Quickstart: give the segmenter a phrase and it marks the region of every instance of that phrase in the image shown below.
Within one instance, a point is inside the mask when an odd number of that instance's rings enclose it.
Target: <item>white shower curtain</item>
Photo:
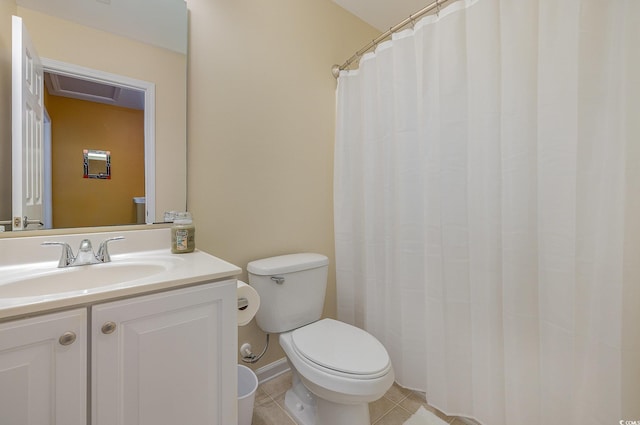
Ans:
[[[471,417],[487,425],[611,425],[640,419],[640,81],[640,0],[474,0],[458,2],[398,34],[362,59],[358,70],[341,72],[338,87],[334,192],[338,318],[366,329],[381,340],[390,353],[399,384],[425,392],[429,403],[449,414]]]

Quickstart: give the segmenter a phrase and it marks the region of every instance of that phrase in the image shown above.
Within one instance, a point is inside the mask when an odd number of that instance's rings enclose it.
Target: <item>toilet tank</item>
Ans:
[[[257,324],[265,333],[279,333],[289,331],[321,319],[325,296],[328,270],[328,259],[325,255],[310,253],[299,253],[267,258],[250,262],[247,266],[249,277],[249,284],[258,292],[261,302],[256,317]]]

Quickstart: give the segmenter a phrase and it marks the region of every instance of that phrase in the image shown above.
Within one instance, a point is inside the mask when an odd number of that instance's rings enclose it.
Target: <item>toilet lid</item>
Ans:
[[[292,342],[298,352],[312,362],[329,369],[345,373],[357,375],[376,375],[386,370],[389,366],[390,362],[388,354],[385,348],[375,337],[363,330],[345,323],[330,319],[324,319],[292,331]]]

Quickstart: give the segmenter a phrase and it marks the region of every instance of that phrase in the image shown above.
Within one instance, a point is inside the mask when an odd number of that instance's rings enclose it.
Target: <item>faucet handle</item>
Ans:
[[[93,253],[91,241],[88,239],[83,239],[80,244],[79,249],[79,253],[82,252],[84,253],[85,252]]]
[[[110,262],[110,256],[108,250],[108,243],[112,241],[122,240],[125,239],[123,236],[118,236],[116,237],[109,238],[102,241],[97,252],[96,257],[97,260],[104,263]]]
[[[72,249],[69,244],[62,242],[50,241],[46,241],[42,243],[41,242],[41,246],[62,246],[62,251],[60,259],[58,265],[59,268],[63,268],[68,266],[74,262],[75,258]]]

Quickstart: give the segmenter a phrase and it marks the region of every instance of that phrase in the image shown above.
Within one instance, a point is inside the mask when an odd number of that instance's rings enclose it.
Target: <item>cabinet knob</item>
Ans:
[[[67,331],[59,338],[59,343],[64,346],[67,346],[72,344],[76,340],[76,336],[75,332]]]
[[[116,328],[116,323],[109,321],[110,322],[105,322],[102,326],[101,330],[103,334],[110,334],[114,332]]]

